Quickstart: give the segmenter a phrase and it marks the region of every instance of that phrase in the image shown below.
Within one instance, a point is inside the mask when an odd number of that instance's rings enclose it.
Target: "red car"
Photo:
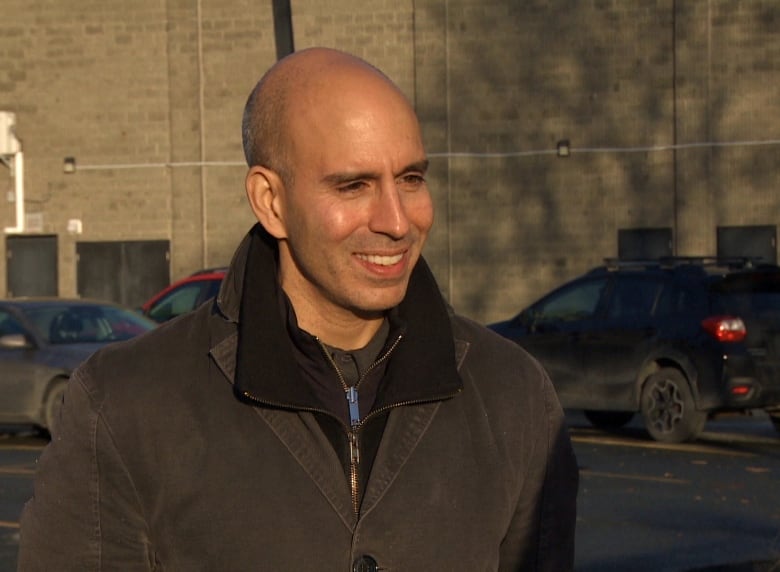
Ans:
[[[226,272],[227,268],[214,268],[202,270],[175,282],[153,296],[141,306],[141,312],[146,316],[156,322],[161,323],[193,310],[208,300],[216,296]]]

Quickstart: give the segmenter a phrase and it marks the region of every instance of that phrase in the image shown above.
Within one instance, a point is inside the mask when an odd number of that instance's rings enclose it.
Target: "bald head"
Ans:
[[[242,124],[243,149],[247,163],[250,167],[260,165],[276,171],[284,181],[289,182],[294,174],[290,159],[291,118],[310,112],[319,113],[328,113],[328,109],[348,101],[350,95],[363,95],[375,90],[399,99],[411,110],[411,106],[396,85],[378,69],[360,58],[337,50],[325,48],[311,48],[289,55],[278,62],[261,78],[252,91],[245,106]]]
[[[386,311],[401,302],[433,221],[433,206],[425,178],[428,164],[417,117],[405,95],[383,74],[361,59],[335,50],[318,48],[299,52],[279,61],[255,87],[247,104],[243,125],[245,151],[249,167],[245,181],[247,197],[258,222],[278,241],[278,280],[296,312],[299,328],[319,337],[325,343],[343,348],[363,348],[380,326]]]

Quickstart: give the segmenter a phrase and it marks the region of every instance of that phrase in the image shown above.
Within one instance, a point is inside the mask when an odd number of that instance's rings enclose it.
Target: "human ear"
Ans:
[[[286,238],[286,229],[284,221],[282,203],[282,194],[284,190],[284,186],[279,176],[271,170],[261,166],[252,166],[247,174],[245,182],[246,191],[250,206],[256,218],[271,235],[278,239]]]

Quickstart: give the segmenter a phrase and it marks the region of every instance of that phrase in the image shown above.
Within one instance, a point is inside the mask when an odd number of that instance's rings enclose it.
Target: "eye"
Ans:
[[[408,173],[401,176],[398,180],[398,184],[408,189],[415,189],[425,185],[426,181],[424,176],[419,173]]]
[[[345,193],[355,193],[364,189],[367,185],[366,181],[360,180],[354,180],[341,185],[338,188],[339,191]]]

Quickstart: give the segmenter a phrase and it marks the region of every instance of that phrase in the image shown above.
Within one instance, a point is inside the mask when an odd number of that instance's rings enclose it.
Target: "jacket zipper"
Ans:
[[[357,519],[359,515],[359,486],[358,471],[360,460],[358,430],[367,420],[393,408],[413,405],[451,398],[461,392],[460,388],[455,392],[423,399],[410,400],[394,403],[372,411],[361,421],[359,426],[352,430],[342,423],[347,430],[350,446],[350,484],[353,511]],[[258,404],[280,408],[324,414],[336,418],[330,411],[324,409],[304,407],[292,404],[259,399],[247,391],[243,391],[242,396]]]
[[[372,411],[362,419],[357,418],[357,423],[350,428],[342,423],[346,430],[349,442],[350,452],[350,468],[349,483],[353,510],[355,517],[359,517],[359,477],[360,455],[359,430],[367,420],[393,408],[418,404],[450,398],[460,393],[460,389],[455,392],[423,399],[409,400],[402,402],[393,403]],[[318,408],[311,408],[259,399],[248,392],[243,390],[242,395],[256,403],[282,408],[326,414],[332,417],[337,417],[327,410]],[[389,349],[366,370],[355,385],[355,389],[370,371],[371,371],[389,357],[403,337],[399,335]],[[322,342],[316,338],[327,359],[335,369],[339,380],[347,393],[349,389],[340,371]],[[352,397],[357,401],[357,395],[352,396],[347,395],[348,399]]]
[[[357,430],[350,430],[348,435],[350,448],[350,486],[353,512],[357,518],[359,513],[359,474],[360,454]]]
[[[384,354],[372,363],[360,377],[357,381],[354,386],[348,386],[341,371],[335,362],[322,341],[317,336],[315,339],[319,345],[326,359],[334,370],[345,394],[349,406],[350,414],[350,423],[353,429],[357,427],[361,424],[359,409],[359,386],[369,373],[389,357],[400,342],[403,336],[399,334],[393,343]]]
[[[367,420],[394,408],[407,406],[445,399],[452,398],[463,390],[459,389],[457,391],[441,396],[424,399],[419,399],[393,403],[372,411],[361,420],[358,426],[348,431],[350,442],[350,481],[353,509],[356,518],[359,517],[359,483],[358,474],[360,459],[358,431]]]
[[[360,487],[359,475],[360,465],[360,454],[359,431],[363,424],[360,418],[359,405],[359,387],[361,383],[370,372],[389,357],[404,336],[398,335],[393,343],[383,355],[372,363],[361,375],[353,387],[348,386],[343,375],[322,341],[318,337],[314,337],[321,348],[324,355],[336,373],[348,402],[350,418],[350,427],[347,431],[350,451],[350,471],[349,480],[353,511],[357,519],[359,515]]]

